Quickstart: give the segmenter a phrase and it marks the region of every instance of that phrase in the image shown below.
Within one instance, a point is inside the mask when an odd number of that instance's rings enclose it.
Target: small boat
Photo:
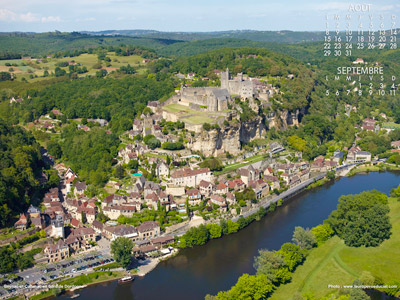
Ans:
[[[70,297],[72,299],[76,298],[80,296],[80,294],[75,294]]]
[[[134,280],[134,276],[127,276],[129,277],[125,277],[118,280],[118,283],[123,283],[130,282]]]

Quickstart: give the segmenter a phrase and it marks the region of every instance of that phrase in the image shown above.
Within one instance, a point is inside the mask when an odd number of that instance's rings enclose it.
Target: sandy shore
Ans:
[[[135,274],[138,276],[144,276],[150,272],[162,261],[173,256],[178,253],[178,249],[174,249],[171,253],[161,257],[152,259],[148,259],[146,260],[141,264],[137,267],[139,269],[137,273]]]

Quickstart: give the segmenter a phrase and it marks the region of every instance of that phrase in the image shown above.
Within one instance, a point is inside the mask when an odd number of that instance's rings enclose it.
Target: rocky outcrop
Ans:
[[[261,138],[265,131],[265,127],[260,116],[251,121],[228,125],[216,130],[216,129],[208,131],[203,130],[201,133],[195,135],[187,144],[187,148],[193,151],[200,151],[206,156],[216,156],[228,152],[234,155],[240,154],[241,148],[241,144],[246,143],[257,138]]]
[[[298,126],[301,115],[305,113],[301,112],[303,111],[297,110],[295,112],[291,112],[287,110],[286,110],[276,113],[272,113],[268,116],[267,121],[268,119],[269,128],[283,129],[284,130],[291,126],[296,125]]]

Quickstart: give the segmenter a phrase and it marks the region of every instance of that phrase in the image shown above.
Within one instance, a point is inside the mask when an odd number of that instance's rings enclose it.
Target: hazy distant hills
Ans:
[[[325,32],[264,31],[242,30],[207,32],[163,32],[152,30],[108,30],[93,32],[57,32],[37,33],[15,32],[8,33],[0,31],[0,59],[20,58],[22,56],[41,56],[61,51],[70,51],[85,48],[92,48],[125,45],[139,46],[153,49],[161,56],[189,56],[220,48],[233,47],[256,47],[265,48],[284,53],[297,58],[309,61],[314,58],[316,52],[323,48],[320,44],[324,41]],[[343,40],[344,32],[340,32]],[[400,35],[396,34],[399,40]]]
[[[188,41],[209,39],[216,38],[224,38],[245,39],[253,41],[262,42],[289,43],[310,42],[323,40],[325,33],[321,31],[317,32],[310,32],[278,31],[266,31],[244,30],[217,31],[213,32],[164,32],[152,30],[108,30],[104,31],[91,32],[89,31],[80,32],[83,33],[92,35],[121,36],[131,36],[145,38],[156,38],[174,40]]]

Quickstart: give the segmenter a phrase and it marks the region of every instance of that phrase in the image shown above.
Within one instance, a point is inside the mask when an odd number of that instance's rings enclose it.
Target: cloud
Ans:
[[[6,9],[0,9],[0,21],[15,21],[17,19],[17,15],[13,12]]]
[[[30,12],[23,14],[18,14],[9,10],[5,9],[0,9],[0,21],[15,22],[17,21],[22,22],[35,22],[40,20],[37,15]]]
[[[34,22],[39,21],[39,18],[34,14],[30,12],[29,12],[25,14],[19,14],[18,16],[20,21],[27,22]]]
[[[38,15],[31,12],[23,13],[16,13],[12,11],[5,9],[0,9],[0,21],[11,22],[23,22],[27,23],[38,22],[46,23],[51,22],[60,22],[61,18],[58,16],[53,16],[41,17]]]
[[[58,16],[49,16],[47,17],[42,17],[41,20],[42,23],[53,22],[60,22],[61,20],[62,19]]]

